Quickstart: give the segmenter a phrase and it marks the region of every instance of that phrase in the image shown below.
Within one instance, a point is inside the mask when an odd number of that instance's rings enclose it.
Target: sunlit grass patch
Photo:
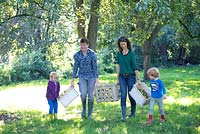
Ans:
[[[150,127],[145,125],[148,115],[148,110],[149,106],[139,107],[138,105],[137,109],[136,118],[129,118],[124,124],[120,120],[121,116],[121,112],[119,102],[114,102],[112,103],[95,103],[94,108],[94,119],[92,120],[84,119],[80,118],[80,113],[74,113],[77,117],[69,118],[65,120],[61,118],[55,121],[50,121],[43,116],[42,113],[34,112],[27,112],[23,111],[23,118],[21,118],[16,122],[9,123],[2,126],[0,132],[3,134],[17,133],[24,134],[28,133],[33,134],[37,133],[38,134],[50,133],[57,134],[66,134],[70,133],[77,134],[103,134],[101,133],[110,134],[135,134],[133,133],[142,134],[175,134],[173,133],[179,134],[183,134],[187,133],[198,134],[199,132],[199,125],[200,117],[198,113],[200,107],[199,103],[190,105],[189,106],[185,106],[175,103],[168,104],[167,102],[165,105],[166,119],[166,123],[160,123],[160,116],[159,112],[158,107],[155,107],[153,118],[153,122]],[[129,114],[130,110],[129,104],[128,102],[127,114]],[[74,112],[66,114],[66,116],[71,116]],[[72,110],[79,109],[79,105],[78,107],[73,107]]]
[[[75,105],[71,105],[66,108],[66,115],[59,115],[59,119],[55,121],[49,121],[46,114],[35,111],[30,112],[26,111],[15,112],[12,117],[15,119],[15,116],[20,117],[15,120],[4,123],[0,118],[0,133],[5,134],[65,134],[134,134],[200,134],[200,81],[199,77],[200,75],[200,71],[199,67],[175,67],[177,68],[160,69],[161,74],[161,78],[166,86],[168,99],[164,100],[164,104],[166,115],[166,123],[160,123],[160,115],[159,111],[158,106],[155,106],[153,117],[153,122],[150,127],[145,124],[147,120],[148,116],[149,104],[142,107],[137,106],[136,117],[131,119],[129,117],[125,123],[120,122],[121,116],[121,112],[120,101],[112,102],[107,102],[97,103],[96,100],[94,104],[93,115],[94,120],[82,119],[81,116],[81,104]],[[109,74],[107,75],[100,75],[99,78],[100,83],[116,83],[116,74]],[[13,85],[13,87],[18,86],[25,86],[46,85],[47,80],[43,80],[41,81],[36,81],[28,83],[22,83],[18,85]],[[61,84],[70,84],[70,80],[60,80]],[[127,100],[127,115],[131,114],[130,113],[130,105]],[[3,113],[11,113],[9,111],[0,111],[0,115]]]

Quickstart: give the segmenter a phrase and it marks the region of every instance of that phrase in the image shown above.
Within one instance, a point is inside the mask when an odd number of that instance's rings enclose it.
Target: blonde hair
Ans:
[[[55,76],[57,77],[57,73],[55,72],[50,72],[49,79],[50,77],[50,81],[54,75]]]
[[[148,68],[147,75],[149,76],[153,76],[154,78],[158,78],[160,75],[160,73],[158,69],[159,68],[153,67],[149,69]]]

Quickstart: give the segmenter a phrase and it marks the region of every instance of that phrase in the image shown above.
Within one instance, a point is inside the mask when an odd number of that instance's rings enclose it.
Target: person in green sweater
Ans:
[[[116,61],[117,79],[117,84],[118,82],[120,86],[121,96],[121,105],[122,117],[122,121],[123,123],[126,119],[126,104],[127,92],[131,91],[132,88],[136,81],[136,74],[137,76],[139,72],[137,68],[136,60],[134,51],[132,51],[131,46],[131,42],[125,37],[120,37],[118,40],[118,47],[119,51],[116,56]],[[131,97],[129,93],[128,94],[131,106],[131,112],[129,116],[129,117],[133,117],[135,116],[136,108],[136,104],[135,100]]]

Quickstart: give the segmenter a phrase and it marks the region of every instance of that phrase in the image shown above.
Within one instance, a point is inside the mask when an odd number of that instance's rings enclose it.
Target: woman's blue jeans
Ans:
[[[49,114],[57,114],[58,112],[58,104],[57,100],[53,100],[47,99],[48,100],[49,108]]]
[[[94,98],[94,93],[93,95],[94,89],[96,78],[87,78],[89,79],[83,78],[79,78],[79,87],[81,99],[82,101],[86,100],[88,94],[88,100],[89,102],[93,102]]]
[[[126,105],[127,91],[128,93],[128,94],[131,106],[131,114],[133,114],[134,116],[136,109],[136,103],[134,99],[130,96],[129,91],[131,91],[132,88],[136,81],[136,79],[134,75],[127,75],[127,76],[120,74],[119,79],[120,88],[121,94],[121,106],[122,114],[122,118],[126,118]]]

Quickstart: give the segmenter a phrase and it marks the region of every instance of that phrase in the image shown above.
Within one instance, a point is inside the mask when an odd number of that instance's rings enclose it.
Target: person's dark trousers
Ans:
[[[120,75],[119,78],[120,87],[121,95],[121,105],[122,115],[122,119],[126,118],[126,102],[127,92],[131,91],[132,88],[135,83],[136,80],[135,77],[136,76],[130,75],[126,77],[122,75]],[[131,104],[131,112],[130,116],[131,114],[134,115],[135,115],[136,109],[136,104],[134,99],[129,95],[129,99]]]
[[[129,93],[128,94],[131,105],[131,112],[129,116],[130,117],[134,117],[135,116],[136,108],[136,104],[135,100],[131,97]],[[130,89],[130,91],[131,91],[131,90]]]

